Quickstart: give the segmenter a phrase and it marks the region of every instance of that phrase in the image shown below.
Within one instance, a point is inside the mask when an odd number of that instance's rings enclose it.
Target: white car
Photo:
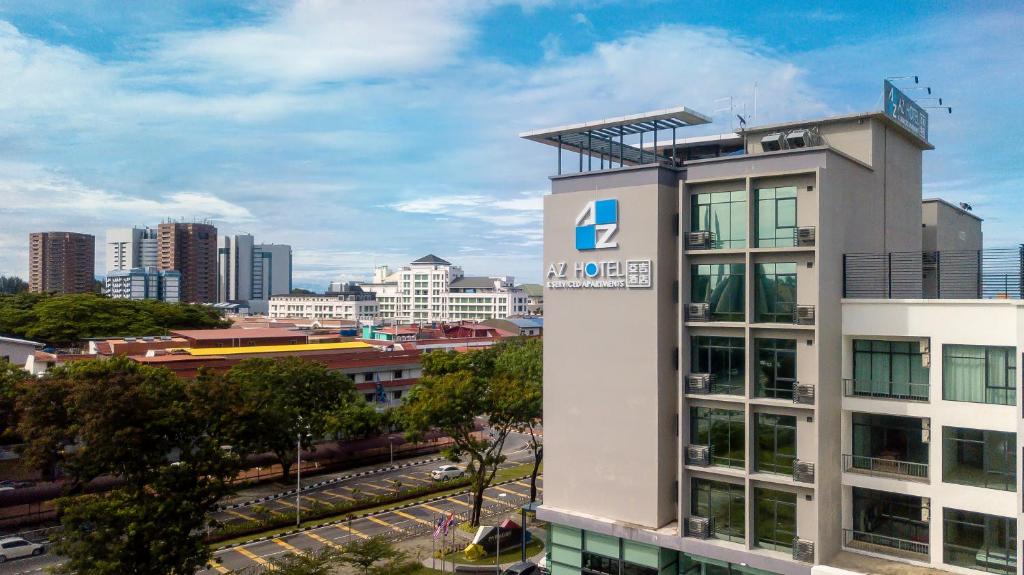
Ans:
[[[45,551],[45,547],[41,544],[33,543],[19,537],[10,537],[0,539],[0,563],[10,560],[25,557],[42,555]]]
[[[432,479],[439,481],[447,481],[451,479],[456,479],[462,477],[464,474],[464,470],[454,465],[443,465],[430,472]]]

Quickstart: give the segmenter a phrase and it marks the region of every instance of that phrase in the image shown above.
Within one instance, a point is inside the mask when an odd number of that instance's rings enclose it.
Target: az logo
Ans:
[[[614,241],[614,237],[617,232],[617,200],[613,199],[589,201],[576,218],[575,243],[577,251],[612,248],[616,248],[618,244]]]

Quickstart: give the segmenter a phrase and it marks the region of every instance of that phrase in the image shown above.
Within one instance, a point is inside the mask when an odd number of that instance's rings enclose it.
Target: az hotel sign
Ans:
[[[650,288],[652,284],[652,263],[650,259],[624,260],[592,258],[569,262],[565,261],[549,263],[546,274],[546,287],[551,289],[640,288]],[[580,252],[594,252],[618,247],[617,235],[619,230],[619,207],[616,198],[588,201],[575,219],[575,249]]]

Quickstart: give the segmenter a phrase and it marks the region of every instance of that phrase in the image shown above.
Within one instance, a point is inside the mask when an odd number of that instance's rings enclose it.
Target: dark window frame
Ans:
[[[755,467],[758,472],[789,475],[793,473],[793,465],[796,459],[797,439],[797,427],[796,416],[767,413],[757,413],[755,419]],[[762,461],[763,450],[761,441],[762,435],[762,428],[771,428],[773,460],[778,461],[780,457],[779,452],[779,430],[792,429],[792,445],[793,455],[788,465],[779,465]],[[775,423],[763,423],[761,418],[775,418]],[[782,460],[790,456],[781,456]],[[779,423],[784,419],[786,423]]]
[[[761,397],[792,400],[794,395],[797,382],[798,351],[795,339],[771,338],[754,338],[756,370],[755,396]],[[762,361],[762,352],[770,353],[773,367],[771,377],[762,381],[762,370],[766,367]],[[785,363],[779,359],[791,355],[793,368],[792,377],[779,375],[779,368]],[[781,388],[779,382],[784,384]],[[788,388],[784,385],[788,384]]]

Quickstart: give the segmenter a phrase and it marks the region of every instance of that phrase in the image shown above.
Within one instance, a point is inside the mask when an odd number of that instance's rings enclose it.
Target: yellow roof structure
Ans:
[[[315,343],[311,344],[295,344],[260,346],[234,347],[188,348],[184,350],[193,356],[214,356],[248,354],[272,353],[306,351],[319,351],[374,348],[365,342],[351,341],[347,342]]]

